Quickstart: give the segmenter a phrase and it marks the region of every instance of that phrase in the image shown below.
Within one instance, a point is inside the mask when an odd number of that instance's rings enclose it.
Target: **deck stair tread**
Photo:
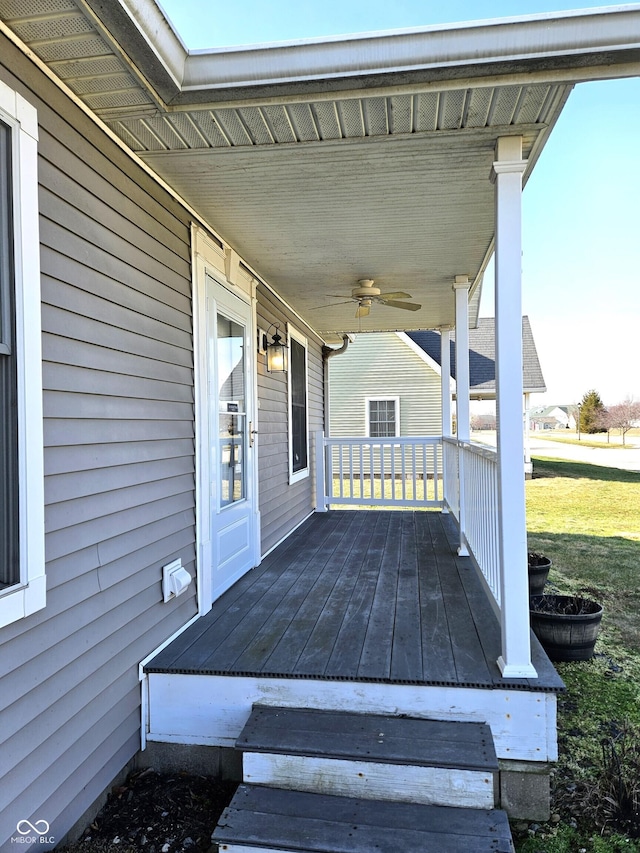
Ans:
[[[339,759],[430,767],[442,767],[485,772],[497,772],[498,764],[490,727],[483,723],[447,721],[323,710],[288,708],[254,705],[250,716],[235,745],[244,752],[328,757]]]
[[[271,851],[299,853],[470,853],[514,853],[507,816],[501,810],[479,810],[407,803],[380,802],[242,784],[213,832],[212,841],[231,851]]]

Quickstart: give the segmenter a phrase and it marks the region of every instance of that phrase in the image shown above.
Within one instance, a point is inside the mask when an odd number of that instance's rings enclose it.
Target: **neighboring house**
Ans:
[[[524,799],[544,810],[544,776],[556,754],[556,694],[561,682],[528,631],[521,408],[520,195],[575,82],[640,72],[632,36],[640,25],[638,7],[278,45],[189,54],[153,0],[5,0],[0,3],[0,759],[0,848],[30,841],[49,851],[92,809],[109,785],[149,749],[175,743],[208,746],[218,755],[234,744],[254,702],[487,721],[498,752],[502,803],[509,806],[514,776],[529,769]],[[442,357],[449,359],[447,330],[456,327],[458,433],[433,439],[445,461],[446,492],[428,504],[451,513],[385,514],[327,514],[325,388],[329,347],[355,331],[443,329]],[[476,325],[483,273],[495,247],[500,447],[468,460],[468,328]],[[307,620],[301,587],[324,570],[337,573],[361,561],[369,571],[374,545],[399,594],[376,596],[371,584],[353,584],[353,616],[366,615],[366,654],[349,670],[346,655],[318,670],[335,614],[328,609]],[[452,569],[424,598],[436,608],[423,644],[387,621],[421,619],[392,543],[401,542],[396,522],[441,525],[412,552]],[[417,310],[405,312],[350,291],[370,275],[388,292],[410,292]],[[287,343],[288,371],[267,371],[267,363],[276,328]],[[502,541],[486,562],[479,506]],[[464,609],[449,582],[457,565],[460,583],[477,582]],[[474,652],[468,657],[450,636],[455,615]],[[474,502],[468,488],[492,482],[491,497]],[[364,606],[368,593],[382,606],[374,620]],[[362,532],[356,549],[344,531],[351,523]],[[326,559],[323,549],[341,540],[339,559]],[[261,676],[246,659],[268,654]],[[312,587],[345,592],[345,579]],[[386,675],[370,674],[379,660],[391,661]],[[357,646],[342,635],[336,648],[351,652]],[[380,424],[391,414],[378,406]]]
[[[442,429],[440,368],[438,363],[412,342],[406,333],[391,332],[356,335],[344,353],[329,360],[329,390],[330,436],[369,436],[374,437],[439,435]]]
[[[530,409],[530,422],[532,430],[567,429],[576,429],[575,407],[571,406],[549,406]]]
[[[440,434],[442,427],[441,389],[441,335],[434,331],[356,335],[344,353],[329,361],[330,415],[330,435],[335,436],[411,436]],[[471,400],[495,399],[495,322],[493,318],[479,318],[476,328],[469,329],[469,395]],[[522,323],[523,341],[523,379],[524,407],[526,411],[530,394],[544,392],[546,388],[538,358],[529,318],[525,316]],[[451,394],[455,397],[455,335],[450,345]]]

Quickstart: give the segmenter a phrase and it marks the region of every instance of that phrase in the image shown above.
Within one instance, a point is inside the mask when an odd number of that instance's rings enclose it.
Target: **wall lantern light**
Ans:
[[[287,347],[286,342],[283,342],[279,334],[279,324],[272,324],[267,333],[267,338],[271,328],[275,325],[275,332],[273,335],[272,342],[266,344],[267,364],[267,368],[268,372],[286,372],[287,368]]]

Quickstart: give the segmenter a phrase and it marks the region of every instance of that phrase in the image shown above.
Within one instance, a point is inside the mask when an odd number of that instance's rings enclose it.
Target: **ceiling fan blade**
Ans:
[[[397,299],[412,298],[412,296],[405,292],[387,292],[385,293],[381,293],[378,298],[386,300],[389,299]]]
[[[360,318],[368,316],[370,312],[370,306],[360,304],[356,311],[355,317]]]
[[[318,306],[314,306],[308,310],[316,310],[324,308],[332,308],[338,305],[343,304],[348,304],[354,302],[353,298],[348,300],[344,300],[338,303],[331,303]]]
[[[423,307],[419,304],[400,302],[392,300],[384,300],[384,304],[391,307],[407,310],[414,311],[420,310]]]

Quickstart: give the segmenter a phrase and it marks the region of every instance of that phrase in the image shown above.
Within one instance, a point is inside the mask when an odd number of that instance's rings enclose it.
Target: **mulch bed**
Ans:
[[[133,853],[138,850],[147,853],[176,853],[181,850],[190,853],[204,853],[211,849],[211,835],[223,810],[228,804],[237,786],[237,782],[183,773],[161,774],[151,769],[131,773],[123,785],[113,788],[104,807],[85,831],[79,841],[60,849],[72,853]]]

